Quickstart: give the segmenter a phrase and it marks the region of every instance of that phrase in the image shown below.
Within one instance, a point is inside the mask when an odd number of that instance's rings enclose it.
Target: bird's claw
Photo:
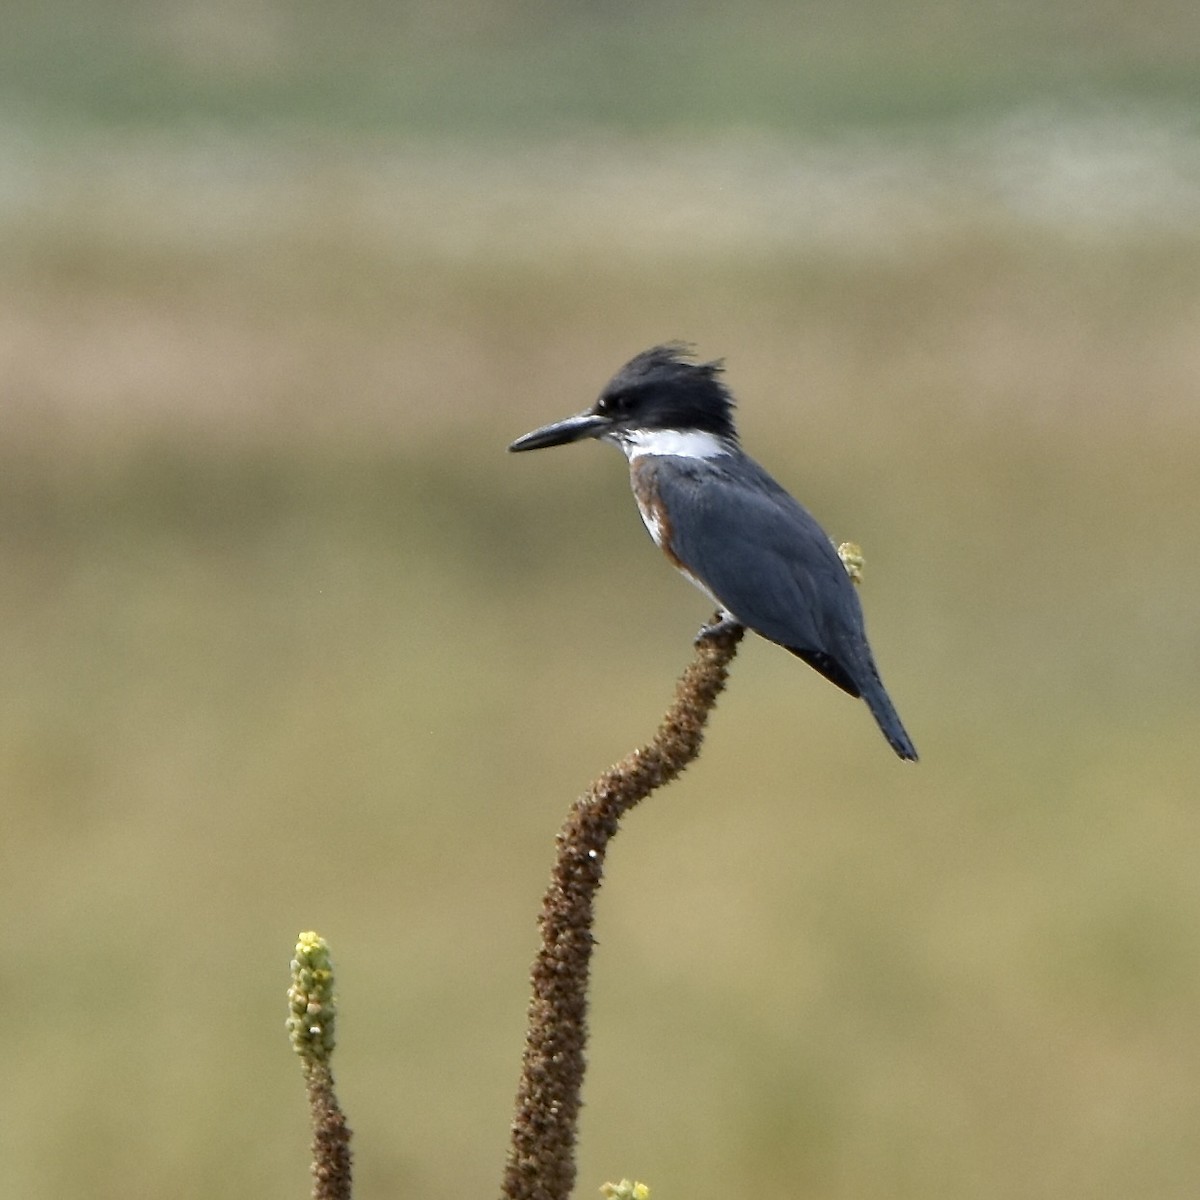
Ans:
[[[741,629],[741,623],[728,612],[717,613],[717,619],[702,626],[697,633],[694,639],[695,644],[729,635]]]

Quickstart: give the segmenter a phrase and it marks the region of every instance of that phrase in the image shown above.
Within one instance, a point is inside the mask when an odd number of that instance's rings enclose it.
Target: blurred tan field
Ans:
[[[1078,110],[1025,104],[1020,78],[1004,78],[990,107],[968,95],[894,129],[847,109],[836,127],[721,119],[624,128],[620,114],[553,129],[411,127],[188,124],[185,102],[159,126],[6,107],[0,227],[0,776],[5,815],[0,929],[9,1030],[1,1140],[11,1196],[296,1197],[309,1188],[301,1074],[283,1035],[288,958],[298,931],[317,928],[333,945],[343,1012],[334,1072],[352,1125],[359,1196],[496,1194],[520,1056],[535,917],[561,815],[592,776],[650,734],[708,609],[645,538],[617,454],[591,444],[511,459],[503,448],[526,429],[584,407],[627,356],[670,337],[727,360],[745,445],[868,562],[863,598],[884,678],[923,756],[914,768],[896,762],[865,711],[779,649],[748,639],[696,766],[630,817],[613,849],[601,902],[578,1194],[625,1175],[649,1181],[656,1196],[1181,1199],[1200,1191],[1200,563],[1196,551],[1200,445],[1200,130],[1159,91]],[[1196,62],[1118,24],[1094,61],[1162,65],[1172,81]],[[277,10],[265,5],[239,71],[269,73]],[[202,5],[178,10],[171,38],[222,26]],[[822,36],[854,62],[863,31],[824,25]],[[901,44],[880,92],[919,77]],[[228,65],[221,37],[195,44]]]

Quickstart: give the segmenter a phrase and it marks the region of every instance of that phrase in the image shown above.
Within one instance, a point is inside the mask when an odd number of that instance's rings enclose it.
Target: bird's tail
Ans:
[[[858,662],[858,670],[852,673],[839,660],[824,652],[787,646],[788,650],[803,660],[850,695],[863,698],[887,740],[900,758],[917,762],[918,755],[884,687],[869,651],[866,651],[866,659]]]
[[[918,754],[900,719],[898,714],[877,674],[873,672],[873,678],[861,689],[863,698],[885,737],[897,755],[904,760],[917,761]]]

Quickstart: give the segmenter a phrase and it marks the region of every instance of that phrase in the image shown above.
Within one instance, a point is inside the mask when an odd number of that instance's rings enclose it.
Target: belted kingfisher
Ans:
[[[902,759],[917,760],[917,753],[882,683],[865,635],[864,618],[855,588],[833,544],[814,517],[741,449],[732,416],[733,396],[721,378],[723,361],[697,363],[684,344],[672,343],[645,350],[618,371],[589,410],[529,432],[508,447],[518,452],[595,438],[617,445],[628,457],[633,492],[647,530],[674,566],[719,606],[720,620],[700,630],[701,637],[741,625],[788,649],[849,694],[863,698],[891,746]]]

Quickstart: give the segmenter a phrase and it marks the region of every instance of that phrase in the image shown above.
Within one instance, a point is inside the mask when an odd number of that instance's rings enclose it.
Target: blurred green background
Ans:
[[[355,1136],[359,1196],[496,1194],[518,1066],[536,913],[561,815],[592,776],[651,732],[708,606],[661,562],[641,528],[617,455],[590,445],[511,460],[503,446],[525,429],[583,407],[627,356],[673,336],[727,360],[746,444],[839,536],[866,548],[865,606],[884,675],[924,758],[916,768],[895,761],[865,710],[773,646],[745,643],[699,764],[626,821],[602,894],[579,1193],[626,1174],[650,1181],[656,1196],[1185,1198],[1200,1190],[1200,564],[1196,544],[1200,426],[1200,8],[1193,3],[625,4],[70,3],[7,13],[0,57],[0,751],[3,985],[9,1029],[0,1133],[8,1194],[25,1197],[296,1197],[309,1189],[301,1075],[283,1036],[288,959],[298,931],[315,927],[332,941],[344,1011],[336,1073]]]

